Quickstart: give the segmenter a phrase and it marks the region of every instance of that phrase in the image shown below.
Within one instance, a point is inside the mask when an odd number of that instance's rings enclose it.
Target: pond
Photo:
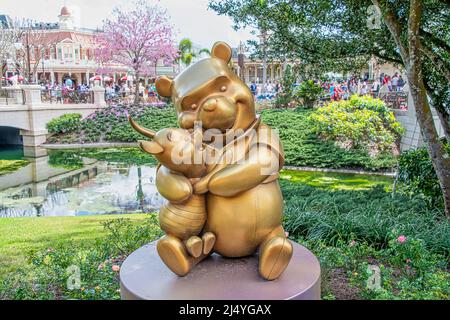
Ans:
[[[69,216],[150,212],[157,210],[165,201],[158,192],[155,185],[156,167],[152,164],[152,160],[144,157],[138,158],[144,154],[137,149],[111,149],[91,150],[87,152],[75,151],[51,151],[48,156],[30,160],[29,164],[9,174],[0,175],[0,217]],[[381,184],[387,190],[392,184],[392,178],[386,177],[356,174],[341,174],[326,172],[282,170],[281,179],[296,183],[301,183],[315,187],[337,190],[365,190]],[[8,155],[10,159],[21,159],[20,150],[10,150],[2,155]],[[97,160],[83,156],[87,154],[103,160]]]
[[[49,156],[30,160],[30,164],[10,174],[0,176],[0,217],[64,216],[78,216],[82,215],[151,212],[157,210],[165,201],[159,194],[155,185],[155,178],[156,168],[152,166],[109,163],[86,158],[82,158],[81,163],[67,164],[67,158],[63,165],[53,158]]]
[[[0,145],[0,160],[18,160],[22,159],[23,155],[23,146],[19,145]]]

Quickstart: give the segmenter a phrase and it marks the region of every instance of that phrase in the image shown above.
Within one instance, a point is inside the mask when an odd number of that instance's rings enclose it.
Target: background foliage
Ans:
[[[324,168],[362,168],[368,170],[374,170],[387,169],[393,167],[396,163],[395,157],[390,153],[381,153],[374,157],[369,156],[366,150],[356,149],[346,150],[335,145],[333,141],[325,141],[320,139],[317,135],[314,129],[314,124],[309,118],[315,111],[299,108],[294,110],[279,109],[265,110],[261,111],[262,121],[273,128],[277,129],[284,147],[286,164],[294,166],[306,166]]]
[[[51,133],[58,134],[72,132],[80,128],[81,120],[82,115],[77,113],[73,113],[71,114],[66,114],[59,117],[53,119],[49,122],[48,122],[46,126],[48,131]]]
[[[431,206],[441,207],[443,203],[442,193],[437,176],[426,148],[422,147],[415,150],[410,150],[402,153],[399,159],[399,167],[398,180],[401,184],[402,190],[412,194],[421,194],[430,201]],[[447,149],[450,154],[450,145],[447,144]]]
[[[395,118],[393,113],[382,100],[373,98],[369,96],[360,96],[354,95],[348,100],[341,100],[336,102],[332,102],[326,106],[318,108],[310,117],[313,129],[319,136],[327,140],[334,141],[349,148],[356,149],[362,149],[368,152],[376,154],[380,152],[391,152],[397,147],[396,145],[404,131],[400,124]]]
[[[306,80],[301,83],[295,91],[295,96],[297,100],[302,101],[304,106],[312,108],[313,107],[315,102],[320,98],[324,91],[324,90],[321,86],[317,84],[312,80]]]
[[[392,153],[381,153],[375,157],[370,157],[366,151],[361,149],[349,150],[342,149],[330,141],[321,141],[313,129],[314,125],[308,117],[316,111],[300,108],[296,109],[266,109],[261,111],[262,121],[278,131],[285,150],[286,164],[296,166],[303,166],[337,168],[362,168],[369,170],[389,169],[395,165],[396,161]],[[177,127],[176,112],[172,107],[162,108],[149,107],[145,108],[114,106],[95,113],[87,119],[82,120],[81,129],[77,132],[50,137],[50,142],[82,143],[91,142],[135,142],[144,137],[132,129],[127,120],[127,114],[131,115],[135,120],[145,127],[152,129],[156,131],[166,127]]]

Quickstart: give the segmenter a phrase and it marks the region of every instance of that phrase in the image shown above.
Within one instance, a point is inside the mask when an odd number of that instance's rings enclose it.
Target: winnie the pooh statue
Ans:
[[[200,60],[187,68],[172,80],[164,76],[158,78],[155,84],[159,95],[171,98],[177,113],[180,127],[194,134],[194,126],[201,125],[203,143],[212,146],[216,154],[207,158],[210,162],[204,175],[194,180],[167,167],[163,163],[158,167],[156,177],[156,186],[161,195],[173,204],[179,204],[180,208],[198,195],[204,195],[206,204],[206,221],[200,233],[192,239],[181,239],[165,228],[166,235],[159,240],[157,246],[158,254],[169,269],[181,277],[188,274],[192,268],[214,252],[224,257],[235,258],[259,254],[259,273],[266,280],[276,280],[287,267],[292,256],[293,248],[282,227],[283,199],[278,180],[279,172],[284,162],[284,152],[277,134],[260,121],[256,113],[254,99],[248,87],[228,66],[232,55],[232,49],[224,42],[216,42],[211,51],[211,57]],[[134,123],[135,130],[153,139],[154,133]],[[192,251],[192,246],[198,248]]]

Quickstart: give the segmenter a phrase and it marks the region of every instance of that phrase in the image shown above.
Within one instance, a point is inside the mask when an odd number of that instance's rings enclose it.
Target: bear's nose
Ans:
[[[204,103],[202,107],[203,110],[209,112],[211,112],[215,110],[217,106],[217,102],[218,103],[217,99],[210,99]]]

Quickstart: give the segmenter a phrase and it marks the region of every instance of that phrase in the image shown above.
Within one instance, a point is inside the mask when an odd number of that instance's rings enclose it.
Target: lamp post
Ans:
[[[266,28],[262,26],[260,26],[260,28],[261,32],[259,36],[260,40],[260,44],[262,53],[263,72],[262,77],[262,89],[260,93],[265,94],[266,90],[267,74],[267,39],[268,33]]]
[[[41,51],[42,68],[42,76],[44,83],[46,83],[45,68],[44,62],[45,56],[44,51]]]
[[[29,30],[27,30],[26,35],[26,40],[27,58],[27,65],[28,79],[28,83],[32,83],[31,68],[30,53],[29,36]]]
[[[247,50],[247,48],[242,41],[239,43],[238,50],[238,74],[243,81],[245,82],[246,78],[245,80],[245,53]]]

